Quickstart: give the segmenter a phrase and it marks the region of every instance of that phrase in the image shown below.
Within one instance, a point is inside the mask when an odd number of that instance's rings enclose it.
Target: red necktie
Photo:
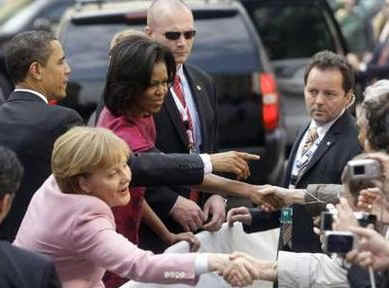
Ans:
[[[184,122],[184,126],[186,130],[189,146],[189,150],[193,149],[194,143],[194,132],[192,119],[186,104],[185,98],[182,87],[181,82],[181,80],[178,75],[176,75],[174,81],[173,89],[176,95],[180,101],[184,109],[184,110],[181,114],[183,122]],[[186,121],[183,120],[186,118]]]
[[[180,101],[184,109],[183,113],[182,112],[181,114],[185,129],[187,134],[189,146],[189,150],[193,149],[194,143],[194,132],[192,119],[188,109],[186,103],[181,83],[181,79],[177,74],[174,79],[173,90]],[[196,189],[191,188],[190,195],[190,199],[195,202],[199,202],[198,201],[200,197],[199,191],[194,190]],[[188,120],[184,121],[185,117]],[[184,112],[185,114],[183,115]]]

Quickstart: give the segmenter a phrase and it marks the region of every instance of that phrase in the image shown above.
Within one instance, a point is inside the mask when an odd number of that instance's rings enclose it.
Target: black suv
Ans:
[[[298,127],[309,119],[305,109],[303,90],[304,90],[303,77],[305,67],[312,55],[321,50],[327,49],[345,56],[347,52],[346,42],[330,7],[326,0],[240,0],[250,17],[261,38],[275,70],[279,90],[282,97],[282,113],[288,136],[288,145],[292,144],[295,138]]]
[[[202,68],[214,77],[218,96],[219,150],[234,150],[245,151],[261,154],[261,160],[251,162],[252,175],[248,181],[252,183],[276,183],[282,175],[286,140],[285,130],[280,124],[279,97],[273,73],[264,49],[254,27],[240,2],[188,1],[193,11],[197,33],[193,50],[189,62]],[[112,37],[116,32],[129,28],[143,30],[146,23],[146,9],[150,5],[150,1],[133,1],[124,3],[108,3],[101,5],[89,4],[78,10],[74,9],[67,12],[59,28],[59,38],[63,43],[72,72],[67,97],[61,104],[76,109],[87,120],[95,109],[103,91],[105,73],[107,69],[109,44]]]

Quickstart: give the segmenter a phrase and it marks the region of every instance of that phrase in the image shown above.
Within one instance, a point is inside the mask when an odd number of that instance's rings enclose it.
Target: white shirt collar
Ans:
[[[332,126],[338,119],[340,117],[344,114],[345,110],[344,108],[338,115],[335,119],[322,125],[319,125],[316,121],[312,119],[312,120],[309,127],[310,128],[316,127],[317,128],[317,132],[320,140],[323,138]]]
[[[40,93],[36,91],[28,89],[24,89],[18,88],[13,90],[15,91],[13,92],[24,92],[31,93],[37,96],[43,100],[47,105],[48,103],[48,102],[47,98]]]
[[[180,66],[179,64],[176,72],[177,76],[179,76],[179,77],[181,80],[181,82],[184,77],[183,65],[181,64]]]

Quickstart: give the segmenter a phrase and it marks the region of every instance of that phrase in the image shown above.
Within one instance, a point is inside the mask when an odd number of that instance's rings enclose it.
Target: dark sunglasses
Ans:
[[[179,32],[175,32],[171,31],[167,32],[164,33],[165,37],[169,40],[178,40],[180,38],[181,34],[183,34],[185,39],[187,40],[191,39],[195,36],[196,32],[195,30],[191,30],[189,31]]]

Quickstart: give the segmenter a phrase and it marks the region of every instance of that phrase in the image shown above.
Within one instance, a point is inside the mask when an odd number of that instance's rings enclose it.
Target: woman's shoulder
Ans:
[[[71,238],[81,244],[85,241],[89,242],[98,232],[105,230],[115,230],[116,226],[113,214],[111,208],[103,201],[94,196],[82,195],[73,195],[79,198],[72,211],[73,213],[71,217],[73,218],[71,230]]]
[[[124,116],[118,117],[110,117],[113,115],[104,115],[104,121],[100,122],[100,127],[106,128],[110,130],[125,141],[131,149],[135,152],[145,151],[149,150],[154,147],[155,135],[155,128],[152,116],[148,117],[134,118],[128,119]]]
[[[63,193],[58,186],[56,182],[55,177],[51,175],[47,181],[43,186],[45,190],[46,196],[44,200],[55,205],[55,203],[61,203],[62,211],[59,216],[63,215],[63,213],[67,214],[72,220],[72,225],[77,226],[88,221],[93,221],[96,219],[103,219],[107,226],[114,226],[114,218],[110,207],[102,200],[92,195],[78,194]]]
[[[136,134],[137,130],[137,125],[134,121],[130,121],[130,120],[123,116],[115,116],[112,114],[110,112],[106,107],[104,107],[101,113],[101,115],[97,124],[98,127],[100,127],[108,129],[112,131],[116,134],[121,133],[132,134],[130,135]]]

